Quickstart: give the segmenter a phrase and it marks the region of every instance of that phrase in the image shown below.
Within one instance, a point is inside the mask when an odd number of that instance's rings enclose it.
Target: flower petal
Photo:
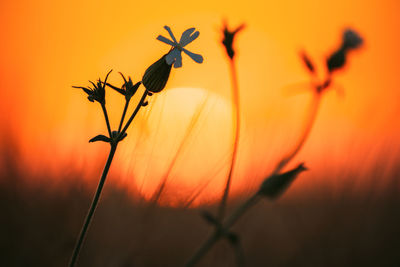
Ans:
[[[165,26],[163,27],[167,30],[171,37],[173,41],[174,41],[177,45],[178,43],[169,26]]]
[[[174,42],[165,37],[161,35],[159,35],[156,39],[169,45],[174,46],[176,45],[173,43]]]
[[[175,61],[178,56],[180,56],[180,51],[177,49],[175,48],[171,51],[170,51],[166,57],[166,61],[168,65],[170,65]]]
[[[182,67],[182,60],[181,53],[178,53],[176,59],[175,58],[174,68],[178,68]]]
[[[198,63],[202,63],[203,61],[203,57],[201,55],[194,53],[191,52],[184,48],[183,47],[183,51],[191,58],[196,62]]]
[[[182,47],[187,44],[187,43],[189,40],[190,36],[195,30],[195,28],[190,28],[186,30],[182,33],[179,43],[179,45],[180,43]]]
[[[182,35],[180,42],[180,45],[183,47],[187,45],[193,41],[198,38],[199,34],[199,31],[194,32],[193,34],[189,36],[189,34],[187,37],[183,35],[187,32],[185,31]],[[193,27],[192,29],[194,29]],[[190,28],[189,30],[191,30]]]

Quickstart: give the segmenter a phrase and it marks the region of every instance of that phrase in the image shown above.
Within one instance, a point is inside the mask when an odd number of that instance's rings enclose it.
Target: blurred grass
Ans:
[[[286,196],[274,203],[263,201],[247,213],[233,229],[241,236],[247,266],[400,266],[400,227],[400,186],[400,157],[389,172],[381,170],[385,159],[377,159],[376,170],[363,175],[343,170],[343,179],[350,182],[334,193],[328,182],[333,180],[329,173],[324,178],[325,184],[317,184],[298,194]],[[66,165],[57,178],[44,174],[26,174],[16,146],[11,142],[1,147],[0,164],[0,207],[2,211],[0,218],[0,266],[66,266],[83,219],[90,203],[95,185],[82,181],[80,170],[72,170]],[[113,184],[109,180],[106,186],[79,260],[78,266],[181,266],[203,240],[210,230],[199,214],[202,209],[216,209],[216,207],[199,207],[194,209],[159,207],[153,207],[128,191]],[[223,240],[201,262],[200,266],[235,266],[234,256],[228,244]],[[355,180],[361,179],[369,190],[358,190]],[[375,185],[377,181],[385,181],[385,187]],[[241,202],[236,198],[230,208]]]

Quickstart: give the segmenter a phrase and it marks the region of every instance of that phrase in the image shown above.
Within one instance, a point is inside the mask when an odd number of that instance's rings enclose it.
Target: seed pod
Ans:
[[[166,55],[164,55],[164,56],[150,66],[145,72],[142,79],[142,82],[146,89],[150,92],[157,93],[163,90],[168,80],[172,65],[167,64],[166,59],[165,60]]]

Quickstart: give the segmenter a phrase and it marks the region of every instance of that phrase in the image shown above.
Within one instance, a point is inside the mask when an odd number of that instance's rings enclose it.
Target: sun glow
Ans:
[[[398,30],[399,26],[398,14],[400,5],[395,1],[335,1],[335,4],[312,0],[294,1],[290,4],[273,1],[251,1],[244,5],[230,1],[200,1],[194,9],[183,2],[172,11],[169,2],[157,1],[151,7],[145,2],[125,1],[92,5],[87,1],[34,1],[2,1],[0,11],[0,22],[4,29],[0,66],[0,96],[3,102],[0,106],[0,115],[2,135],[11,134],[21,151],[21,168],[49,173],[57,179],[62,165],[72,166],[85,173],[97,168],[90,176],[92,180],[98,180],[98,172],[106,158],[107,148],[105,144],[87,144],[88,140],[98,134],[105,134],[106,130],[99,106],[88,102],[81,91],[70,88],[104,76],[110,69],[114,69],[110,79],[113,84],[121,84],[117,71],[132,76],[134,83],[140,80],[146,68],[168,51],[164,44],[156,40],[157,35],[164,32],[163,25],[173,25],[176,32],[182,32],[189,27],[196,27],[201,35],[189,47],[204,56],[204,63],[200,65],[183,55],[183,68],[172,72],[165,91],[152,97],[149,107],[140,111],[117,153],[117,159],[111,167],[110,182],[122,181],[131,184],[147,198],[151,198],[165,175],[169,172],[166,189],[161,198],[167,199],[170,191],[185,200],[203,187],[202,200],[212,199],[219,194],[227,172],[232,132],[231,99],[229,72],[223,49],[220,43],[222,19],[226,18],[232,26],[246,23],[246,29],[241,32],[236,43],[243,133],[239,147],[240,168],[236,171],[232,190],[243,189],[252,184],[256,186],[267,171],[290,147],[295,140],[309,100],[307,92],[289,97],[282,94],[282,87],[306,80],[307,76],[298,56],[298,50],[305,49],[322,70],[325,58],[337,47],[341,31],[346,27],[354,27],[365,39],[365,47],[348,62],[349,68],[338,75],[335,81],[344,88],[344,97],[339,99],[330,91],[324,97],[309,139],[295,160],[304,160],[316,176],[327,168],[357,169],[369,152],[372,161],[378,151],[392,156],[400,144],[399,104],[399,87],[398,63],[400,59]],[[117,125],[124,103],[110,92],[107,101],[113,128]],[[313,179],[297,181],[296,186]],[[10,139],[6,136],[2,140],[5,145]]]
[[[126,181],[134,182],[136,189],[146,198],[158,198],[165,203],[181,202],[189,200],[202,191],[209,198],[220,193],[222,189],[223,177],[226,172],[231,152],[232,136],[231,107],[229,102],[219,95],[203,89],[195,88],[174,88],[152,96],[148,108],[144,109],[136,119],[135,124],[123,146],[119,157]]]

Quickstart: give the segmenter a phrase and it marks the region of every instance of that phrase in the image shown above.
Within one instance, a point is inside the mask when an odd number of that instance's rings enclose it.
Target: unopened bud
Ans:
[[[166,59],[165,60],[166,55],[164,55],[164,56],[150,66],[145,72],[142,79],[142,82],[146,89],[150,92],[157,93],[163,90],[168,80],[172,65],[167,64]]]

